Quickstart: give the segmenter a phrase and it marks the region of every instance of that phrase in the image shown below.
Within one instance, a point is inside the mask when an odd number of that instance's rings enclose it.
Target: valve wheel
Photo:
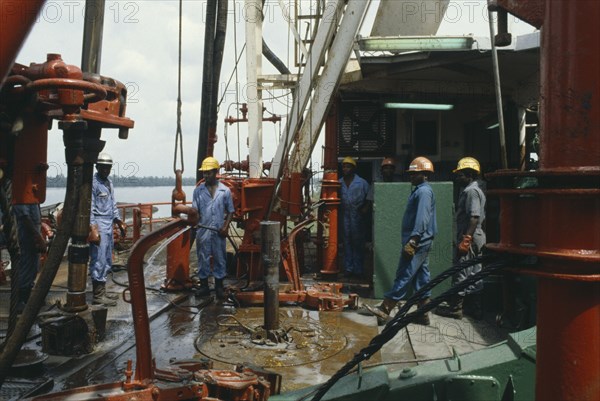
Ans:
[[[84,100],[88,103],[93,103],[105,99],[107,95],[107,91],[100,85],[94,83],[81,80],[64,78],[49,78],[47,79],[42,79],[30,82],[26,86],[28,90],[35,91],[64,89],[79,90],[84,92]]]

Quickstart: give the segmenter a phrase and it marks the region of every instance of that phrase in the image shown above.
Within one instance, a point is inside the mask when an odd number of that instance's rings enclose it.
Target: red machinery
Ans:
[[[517,271],[538,277],[536,389],[536,399],[597,400],[600,394],[600,246],[600,114],[598,103],[600,96],[600,54],[597,43],[600,36],[600,2],[594,0],[560,1],[532,1],[496,0],[498,6],[541,29],[541,149],[539,171],[531,172],[499,171],[492,175],[500,188],[490,192],[501,198],[501,243],[489,245],[494,251],[536,256],[539,269]],[[514,189],[513,180],[524,176],[535,177],[539,187],[528,189]]]

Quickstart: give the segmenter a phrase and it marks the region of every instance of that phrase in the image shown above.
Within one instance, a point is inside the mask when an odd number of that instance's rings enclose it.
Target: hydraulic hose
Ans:
[[[319,401],[336,382],[350,372],[351,369],[359,363],[370,358],[375,353],[378,351],[402,329],[419,316],[435,308],[440,304],[470,285],[475,283],[485,277],[509,265],[509,259],[485,256],[487,257],[475,258],[453,266],[436,277],[409,298],[405,305],[403,305],[393,319],[387,323],[383,331],[372,339],[368,346],[359,351],[352,360],[347,363],[332,376],[328,381],[321,385],[311,400],[312,401]],[[453,274],[465,268],[483,262],[488,262],[484,269],[468,278],[432,300],[415,311],[407,314],[408,310],[420,300],[425,293]]]
[[[43,304],[62,261],[75,221],[79,196],[78,190],[82,181],[83,165],[77,165],[69,164],[67,183],[67,191],[65,197],[63,217],[55,238],[49,251],[48,257],[39,275],[28,302],[21,317],[18,321],[12,334],[7,340],[0,358],[0,387],[1,387],[31,328],[37,317],[39,310]]]

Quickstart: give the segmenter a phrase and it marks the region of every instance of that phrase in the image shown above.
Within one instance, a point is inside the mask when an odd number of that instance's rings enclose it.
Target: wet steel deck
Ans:
[[[212,358],[215,368],[230,368],[237,363],[249,363],[283,374],[282,391],[297,389],[325,381],[371,340],[379,331],[374,317],[362,315],[350,310],[339,312],[322,312],[306,310],[298,306],[280,307],[280,326],[288,331],[294,341],[281,345],[256,345],[251,340],[252,329],[263,324],[261,308],[237,308],[217,301],[206,306],[203,300],[188,294],[163,293],[158,290],[164,278],[164,266],[146,266],[146,282],[153,352],[158,367],[166,367],[173,359]],[[453,353],[464,354],[504,340],[508,333],[484,321],[454,320],[432,315],[432,325],[428,327],[410,324],[366,364],[386,364],[389,370],[396,370],[437,359],[452,357]],[[107,335],[92,354],[76,357],[50,356],[44,363],[42,378],[53,379],[55,391],[97,383],[123,380],[127,359],[135,359],[135,346],[130,305],[119,299],[118,306],[108,309]],[[0,399],[15,399],[40,382],[41,377],[30,379],[10,379],[0,391]],[[48,299],[48,303],[64,297],[66,289],[66,263],[61,268]],[[6,330],[10,285],[0,286],[0,330]],[[108,291],[121,291],[128,278],[125,271],[116,271],[107,285]],[[39,328],[34,328],[27,348],[40,349]],[[368,291],[368,286],[352,283],[352,287]],[[362,298],[362,302],[377,304],[377,300]],[[236,281],[225,281],[235,287]]]

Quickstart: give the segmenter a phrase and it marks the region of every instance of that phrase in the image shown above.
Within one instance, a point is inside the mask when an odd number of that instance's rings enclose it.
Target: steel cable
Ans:
[[[373,338],[368,345],[357,353],[352,360],[347,363],[332,376],[329,380],[319,387],[311,401],[319,401],[336,382],[349,373],[352,368],[364,360],[368,359],[379,350],[401,330],[418,317],[436,307],[440,304],[470,285],[495,272],[503,268],[508,266],[509,259],[495,256],[484,256],[466,261],[453,266],[437,276],[426,285],[410,297],[404,306],[403,305],[392,320],[388,322],[382,332]],[[488,262],[484,269],[460,283],[456,284],[452,288],[441,295],[433,299],[427,304],[419,308],[415,311],[407,314],[408,310],[422,298],[423,294],[430,290],[441,282],[455,273],[465,268],[483,262]]]

